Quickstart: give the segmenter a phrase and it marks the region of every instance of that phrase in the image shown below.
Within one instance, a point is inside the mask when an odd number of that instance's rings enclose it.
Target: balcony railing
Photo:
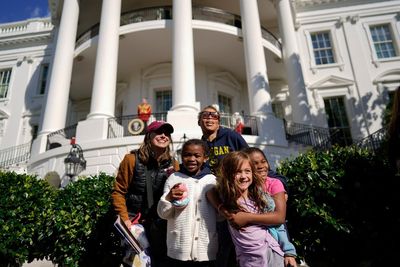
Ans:
[[[51,149],[65,145],[69,145],[70,143],[71,138],[76,136],[76,132],[77,124],[75,124],[62,129],[48,134],[47,139],[47,150]]]
[[[356,142],[355,145],[359,147],[368,149],[374,153],[378,152],[381,148],[383,141],[387,139],[387,129],[388,128],[384,127],[379,130],[364,138]]]
[[[132,121],[139,118],[137,114],[133,115],[127,115],[118,117],[110,118],[109,117],[108,128],[108,138],[119,138],[123,137],[132,136],[131,129],[128,128],[133,126],[130,125]],[[153,113],[150,118],[148,123],[150,123],[155,120],[161,120],[166,121],[167,117],[167,113]],[[143,131],[136,133],[139,134],[144,134],[146,128],[144,128]]]
[[[140,9],[126,12],[121,15],[120,22],[120,26],[147,21],[161,20],[172,19],[172,6],[163,6],[161,7],[156,7]],[[210,21],[233,26],[241,29],[241,17],[216,8],[204,7],[193,7],[192,15],[194,20],[199,20]],[[99,31],[99,24],[95,24],[87,31],[80,35],[77,39],[75,47],[79,47],[83,43],[98,35]],[[261,29],[263,38],[267,40],[275,46],[281,52],[281,44],[278,39],[268,30],[262,27]]]
[[[307,145],[318,148],[329,147],[331,146],[331,133],[328,128],[318,127],[302,124],[292,122],[284,121],[285,127],[286,137],[288,141],[293,141],[302,144]]]
[[[0,150],[0,168],[5,168],[19,163],[26,162],[28,161],[30,157],[31,147],[31,142],[29,142],[24,144],[13,147]]]
[[[109,119],[108,130],[108,138],[117,138],[135,135],[144,134],[145,130],[133,134],[130,128],[132,121],[139,118],[137,114],[135,115],[130,115],[112,118]],[[242,119],[245,126],[242,134],[247,135],[258,135],[258,133],[256,117],[252,116],[245,116],[241,115]],[[231,114],[225,113],[221,113],[221,119],[220,124],[225,127],[233,129],[235,128],[235,118]],[[167,113],[157,113],[153,114],[149,121],[149,123],[155,120],[162,120],[166,121]]]
[[[258,135],[257,121],[255,116],[250,116],[241,114],[240,117],[241,118],[244,125],[243,131],[242,134],[247,135]],[[227,128],[234,129],[236,124],[236,116],[233,115],[228,113],[221,113],[220,120],[220,125]]]
[[[330,149],[333,145],[345,146],[349,146],[353,145],[357,147],[367,149],[375,153],[379,152],[383,143],[387,137],[387,129],[384,127],[368,136],[355,142],[351,139],[350,130],[348,127],[324,128],[290,122],[285,122],[285,128],[287,140],[296,142],[302,144],[311,146],[315,149],[320,150]]]

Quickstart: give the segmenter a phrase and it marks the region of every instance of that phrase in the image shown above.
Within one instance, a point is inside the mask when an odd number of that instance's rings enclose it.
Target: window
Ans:
[[[272,109],[274,113],[277,118],[284,119],[285,112],[284,109],[282,102],[275,102],[277,103],[272,103]]]
[[[232,102],[231,98],[224,95],[218,94],[218,100],[219,110],[221,114],[220,123],[222,126],[229,127],[231,122],[230,119],[230,114],[232,114]],[[223,114],[226,113],[226,115]]]
[[[396,57],[396,53],[390,29],[389,24],[385,24],[381,25],[378,25],[370,26],[370,31],[376,54],[376,55],[379,59],[384,58]]]
[[[220,111],[220,113],[228,113],[228,114],[232,113],[232,102],[231,98],[224,95],[218,94],[218,103]]]
[[[344,146],[351,145],[352,141],[350,129],[344,102],[344,97],[333,97],[324,99],[325,108],[327,119],[328,124],[330,131],[330,136],[332,144],[336,144]]]
[[[42,64],[41,67],[40,78],[39,82],[38,93],[39,95],[43,95],[45,92],[47,81],[48,72],[49,66],[48,64]]]
[[[163,89],[165,90],[156,91],[156,113],[164,113],[170,110],[172,106],[172,90],[167,90]]]
[[[7,96],[8,91],[9,87],[10,80],[11,74],[11,69],[8,69],[4,70],[0,70],[0,98],[6,98]]]
[[[335,61],[333,49],[331,40],[329,32],[319,32],[317,33],[311,33],[311,39],[313,48],[313,52],[315,60],[316,65],[330,64],[335,63]]]
[[[32,140],[36,139],[36,136],[37,138],[39,128],[38,125],[32,125],[31,128],[32,126],[31,130]]]

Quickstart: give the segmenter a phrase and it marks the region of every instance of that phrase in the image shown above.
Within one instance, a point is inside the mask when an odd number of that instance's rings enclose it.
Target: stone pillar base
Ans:
[[[173,136],[174,136],[174,140],[183,138],[184,133],[187,138],[200,138],[202,134],[200,126],[198,124],[198,112],[194,110],[190,111],[169,111],[167,115],[167,121],[174,127],[174,131]]]
[[[108,135],[108,119],[106,118],[99,118],[97,119],[92,119],[81,121],[78,123],[76,133],[76,142],[77,144],[89,142],[99,140],[106,140]]]
[[[46,151],[47,143],[47,134],[41,134],[43,135],[38,135],[38,137],[33,141],[31,149],[31,158],[36,156]]]
[[[265,142],[268,144],[272,144],[276,146],[280,146],[287,147],[288,145],[286,138],[283,120],[276,117],[272,114],[261,116],[257,116],[258,137],[261,139],[260,142]]]

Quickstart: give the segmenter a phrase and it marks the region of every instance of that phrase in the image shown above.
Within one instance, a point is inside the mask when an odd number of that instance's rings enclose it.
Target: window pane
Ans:
[[[389,24],[385,24],[383,25],[378,25],[370,26],[370,29],[371,35],[376,53],[377,58],[386,58],[395,57],[397,56],[392,38]]]
[[[284,113],[284,108],[281,102],[276,102],[278,103],[272,103],[272,109],[277,118],[284,119],[285,111]]]
[[[220,113],[223,113],[232,114],[232,101],[230,97],[224,95],[218,94],[218,101],[219,109]],[[230,123],[230,116],[222,116],[220,120],[220,123],[222,126],[229,127]]]
[[[4,70],[0,70],[0,98],[6,98],[7,96],[8,91],[9,87],[10,80],[11,74],[11,69],[8,69]]]
[[[317,33],[312,33],[311,36],[312,43],[313,47],[315,62],[317,65],[335,63],[333,49],[330,38],[330,36],[329,32],[321,32]]]
[[[219,108],[221,113],[232,113],[232,104],[231,98],[224,95],[220,95],[219,93],[218,98],[218,102]]]
[[[351,133],[348,120],[343,97],[334,97],[332,98],[328,98],[324,99],[325,109],[328,125],[330,129],[331,136],[330,136],[332,144],[347,145],[351,145],[352,141]]]
[[[156,91],[156,113],[164,113],[168,111],[169,111],[172,106],[172,90],[164,90],[160,91]]]
[[[47,64],[43,64],[41,67],[41,71],[39,83],[38,94],[43,95],[45,92],[47,81],[48,71],[49,65]]]

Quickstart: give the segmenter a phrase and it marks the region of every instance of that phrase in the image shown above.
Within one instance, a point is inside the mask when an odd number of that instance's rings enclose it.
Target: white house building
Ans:
[[[296,154],[304,147],[297,144],[316,145],[327,143],[351,144],[382,128],[382,116],[391,94],[400,84],[400,0],[217,0],[135,0],[49,0],[52,18],[34,19],[0,25],[0,164],[2,168],[17,169],[43,177],[50,171],[56,171],[61,176],[65,175],[64,160],[70,150],[70,139],[74,137],[83,150],[83,154],[87,162],[83,175],[105,172],[114,175],[123,156],[142,142],[143,136],[130,129],[142,98],[147,98],[153,109],[152,119],[164,119],[175,127],[173,137],[176,151],[186,138],[199,138],[202,132],[197,124],[197,115],[201,108],[211,104],[218,106],[223,115],[222,124],[232,127],[231,115],[237,112],[243,117],[246,127],[243,135],[249,145],[263,148],[273,163]]]

